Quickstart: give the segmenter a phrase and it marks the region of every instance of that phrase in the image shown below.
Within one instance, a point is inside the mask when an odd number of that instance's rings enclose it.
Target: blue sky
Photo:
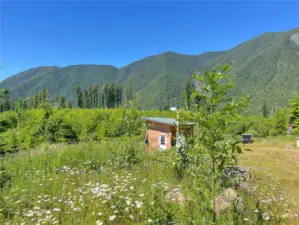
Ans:
[[[120,67],[144,57],[168,51],[173,51],[186,54],[199,54],[207,51],[226,50],[262,33],[272,31],[285,31],[299,26],[299,2],[243,2],[220,2],[180,2],[176,1],[154,2],[134,1],[130,2],[76,1],[31,1],[23,1],[17,2],[1,1],[1,25],[0,68],[0,80],[30,68],[45,65],[64,66],[74,64],[107,64]]]

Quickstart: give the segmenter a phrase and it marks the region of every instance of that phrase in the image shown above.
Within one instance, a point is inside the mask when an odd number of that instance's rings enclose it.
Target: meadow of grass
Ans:
[[[1,165],[0,188],[0,224],[121,224],[212,224],[211,213],[203,210],[201,197],[196,190],[200,185],[190,176],[185,176],[182,181],[178,181],[173,169],[173,155],[175,151],[147,153],[143,143],[119,140],[98,143],[92,142],[74,145],[58,144],[52,145],[44,144],[33,150],[19,152],[15,154],[7,155],[0,160]],[[255,144],[250,146],[253,150],[241,156],[241,163],[251,168],[254,173],[267,177],[269,182],[255,182],[254,186],[247,188],[247,192],[238,191],[244,202],[245,207],[241,211],[231,212],[217,216],[217,224],[285,224],[289,224],[288,216],[283,220],[273,219],[277,214],[281,215],[294,214],[292,206],[294,202],[288,202],[289,193],[282,189],[278,183],[287,184],[284,180],[280,180],[273,175],[279,176],[278,172],[271,176],[267,173],[258,173],[258,167],[253,163],[258,161],[253,154],[260,154],[262,160],[263,150],[259,153],[260,148]],[[173,188],[184,195],[183,204],[179,204],[171,197],[167,200],[166,196]],[[262,223],[259,215],[265,212],[270,212],[271,219],[264,218]],[[255,205],[257,198],[262,202],[260,208]],[[275,195],[278,203],[274,205],[271,199]],[[271,211],[262,204],[267,204],[274,207]],[[295,196],[295,183],[293,183],[293,195]],[[292,182],[296,182],[295,176]]]
[[[0,224],[165,224],[182,221],[186,224],[199,223],[200,215],[190,212],[199,209],[193,201],[182,207],[177,204],[165,200],[165,195],[168,190],[175,188],[183,191],[185,185],[179,185],[172,171],[167,154],[155,153],[146,153],[143,144],[114,141],[100,144],[94,143],[71,145],[44,145],[34,150],[20,152],[14,155],[7,156],[1,160]]]
[[[276,137],[261,139],[257,139],[254,144],[251,144],[244,146],[245,151],[239,158],[239,163],[243,166],[249,168],[252,174],[254,174],[259,187],[259,194],[258,198],[268,206],[272,206],[276,202],[284,202],[284,207],[282,214],[286,217],[290,217],[292,224],[299,224],[299,150],[296,146],[296,139],[292,136],[286,137],[285,135],[280,137]]]

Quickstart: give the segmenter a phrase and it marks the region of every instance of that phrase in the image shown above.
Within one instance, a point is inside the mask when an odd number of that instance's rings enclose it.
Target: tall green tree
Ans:
[[[88,93],[87,108],[94,108],[94,100],[93,102],[94,91],[92,85],[88,85],[88,91],[87,89]]]
[[[115,87],[114,83],[110,83],[108,86],[108,108],[114,108],[115,104]]]
[[[76,88],[77,105],[78,108],[83,108],[83,94],[81,89],[78,85]]]
[[[42,89],[41,93],[42,99],[42,103],[48,103],[49,101],[48,91],[46,89]]]
[[[1,89],[0,92],[0,113],[6,111],[10,110],[12,104],[10,99],[11,91],[7,89]]]
[[[290,123],[294,124],[293,125],[292,135],[293,134],[298,135],[299,133],[299,95],[295,95],[292,99],[289,100],[289,103],[291,107],[290,118]]]
[[[89,108],[89,94],[88,90],[83,90],[83,108]]]
[[[122,86],[120,84],[116,83],[115,86],[115,107],[119,107],[122,103]]]
[[[59,104],[59,109],[63,109],[66,108],[66,101],[65,97],[61,96],[60,95]]]
[[[93,87],[93,108],[98,108],[99,106],[99,85],[97,82]]]
[[[104,83],[102,87],[102,98],[101,100],[103,109],[104,108],[108,108],[108,97],[109,96],[108,92],[109,94],[108,85],[107,83]]]
[[[25,103],[26,105],[26,100],[23,100],[18,98],[15,102],[14,106],[14,110],[17,114],[17,121],[18,119],[17,126],[18,131],[20,127],[21,117],[22,116],[26,106]]]
[[[133,98],[132,84],[130,83],[126,90],[126,102],[128,102],[134,99]]]
[[[33,95],[32,100],[32,105],[31,103],[33,109],[34,107],[35,109],[39,107],[39,93],[37,92]]]
[[[276,135],[282,135],[287,133],[288,119],[288,113],[286,109],[278,109],[275,113],[273,117],[274,123],[275,136]]]
[[[188,112],[190,110],[191,102],[192,88],[191,81],[192,80],[188,79],[184,89],[185,106],[185,107]]]
[[[262,114],[264,118],[268,118],[269,116],[269,109],[267,104],[266,101],[263,101],[262,108]]]

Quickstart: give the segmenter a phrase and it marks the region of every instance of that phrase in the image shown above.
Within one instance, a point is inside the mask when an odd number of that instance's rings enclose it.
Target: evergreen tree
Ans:
[[[98,108],[99,106],[99,85],[100,84],[96,83],[93,88],[93,106],[94,108]]]
[[[107,83],[104,83],[102,89],[102,99],[101,103],[102,101],[102,106],[103,108],[107,108],[108,106],[108,87]]]
[[[127,88],[126,93],[126,102],[128,102],[132,100],[133,100],[133,94],[132,87],[131,82]]]
[[[108,86],[108,108],[114,108],[115,102],[115,88],[114,83],[110,83]]]
[[[21,118],[23,112],[25,108],[25,102],[27,102],[18,98],[15,103],[14,106],[14,110],[17,114],[17,119],[18,121],[17,126],[18,130],[19,130]]]
[[[119,84],[115,84],[115,107],[119,107],[122,103],[122,86]]]
[[[282,135],[287,133],[287,114],[286,110],[282,109],[278,109],[275,113],[273,118],[274,120],[275,131],[275,135]]]
[[[42,89],[41,93],[42,99],[42,103],[44,104],[49,102],[48,93],[49,92],[45,89]]]
[[[37,96],[38,106],[36,107],[39,107],[43,102],[43,96],[41,91],[37,91]]]
[[[115,83],[114,88],[115,93],[114,94],[114,98],[115,102],[114,106],[116,109],[119,105],[119,84],[117,83]]]
[[[7,111],[11,109],[11,105],[10,98],[11,92],[7,89],[4,89],[0,90],[0,112],[2,112]]]
[[[79,108],[83,108],[83,96],[81,88],[78,86],[76,88],[77,104],[78,109]]]
[[[59,109],[63,109],[66,108],[66,101],[65,97],[61,96],[59,100]]]
[[[190,110],[191,102],[192,88],[190,79],[188,79],[186,85],[184,89],[185,105],[187,111]]]
[[[89,95],[88,90],[83,90],[83,108],[89,108],[89,104],[88,106],[89,102]]]
[[[292,133],[296,135],[298,135],[299,133],[299,95],[297,95],[289,101],[290,107],[291,105],[290,119],[290,123],[294,124],[293,125],[293,128]]]
[[[90,85],[88,85],[88,91],[87,89],[88,93],[87,108],[94,108],[93,101],[94,103],[93,98],[94,94],[93,91],[93,87]]]
[[[39,95],[37,91],[36,93],[33,97],[33,98],[32,102],[33,101],[32,107],[33,105],[33,109],[34,107],[35,109],[39,107]]]
[[[121,84],[119,85],[118,86],[118,106],[122,105],[122,101],[123,95],[122,97],[123,91],[123,89]]]
[[[264,118],[270,117],[269,116],[269,110],[266,102],[264,100],[262,107],[262,114]]]

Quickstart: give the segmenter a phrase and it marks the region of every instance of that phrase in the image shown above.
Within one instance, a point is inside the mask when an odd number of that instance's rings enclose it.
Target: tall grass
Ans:
[[[158,152],[147,153],[144,144],[136,141],[109,141],[96,144],[92,142],[73,145],[60,144],[50,145],[45,144],[33,150],[20,152],[12,155],[7,155],[0,160],[0,188],[0,224],[113,224],[209,224],[212,220],[211,213],[207,212],[203,213],[201,206],[202,200],[196,189],[201,184],[195,184],[193,179],[186,175],[182,181],[177,180],[173,167],[173,155],[176,151]],[[250,194],[239,192],[243,199],[246,206],[242,211],[236,211],[230,210],[226,213],[218,215],[218,224],[246,224],[250,221],[257,222],[259,217],[255,212],[255,191]],[[184,196],[183,204],[179,204],[175,201],[165,198],[172,189],[178,189]]]

